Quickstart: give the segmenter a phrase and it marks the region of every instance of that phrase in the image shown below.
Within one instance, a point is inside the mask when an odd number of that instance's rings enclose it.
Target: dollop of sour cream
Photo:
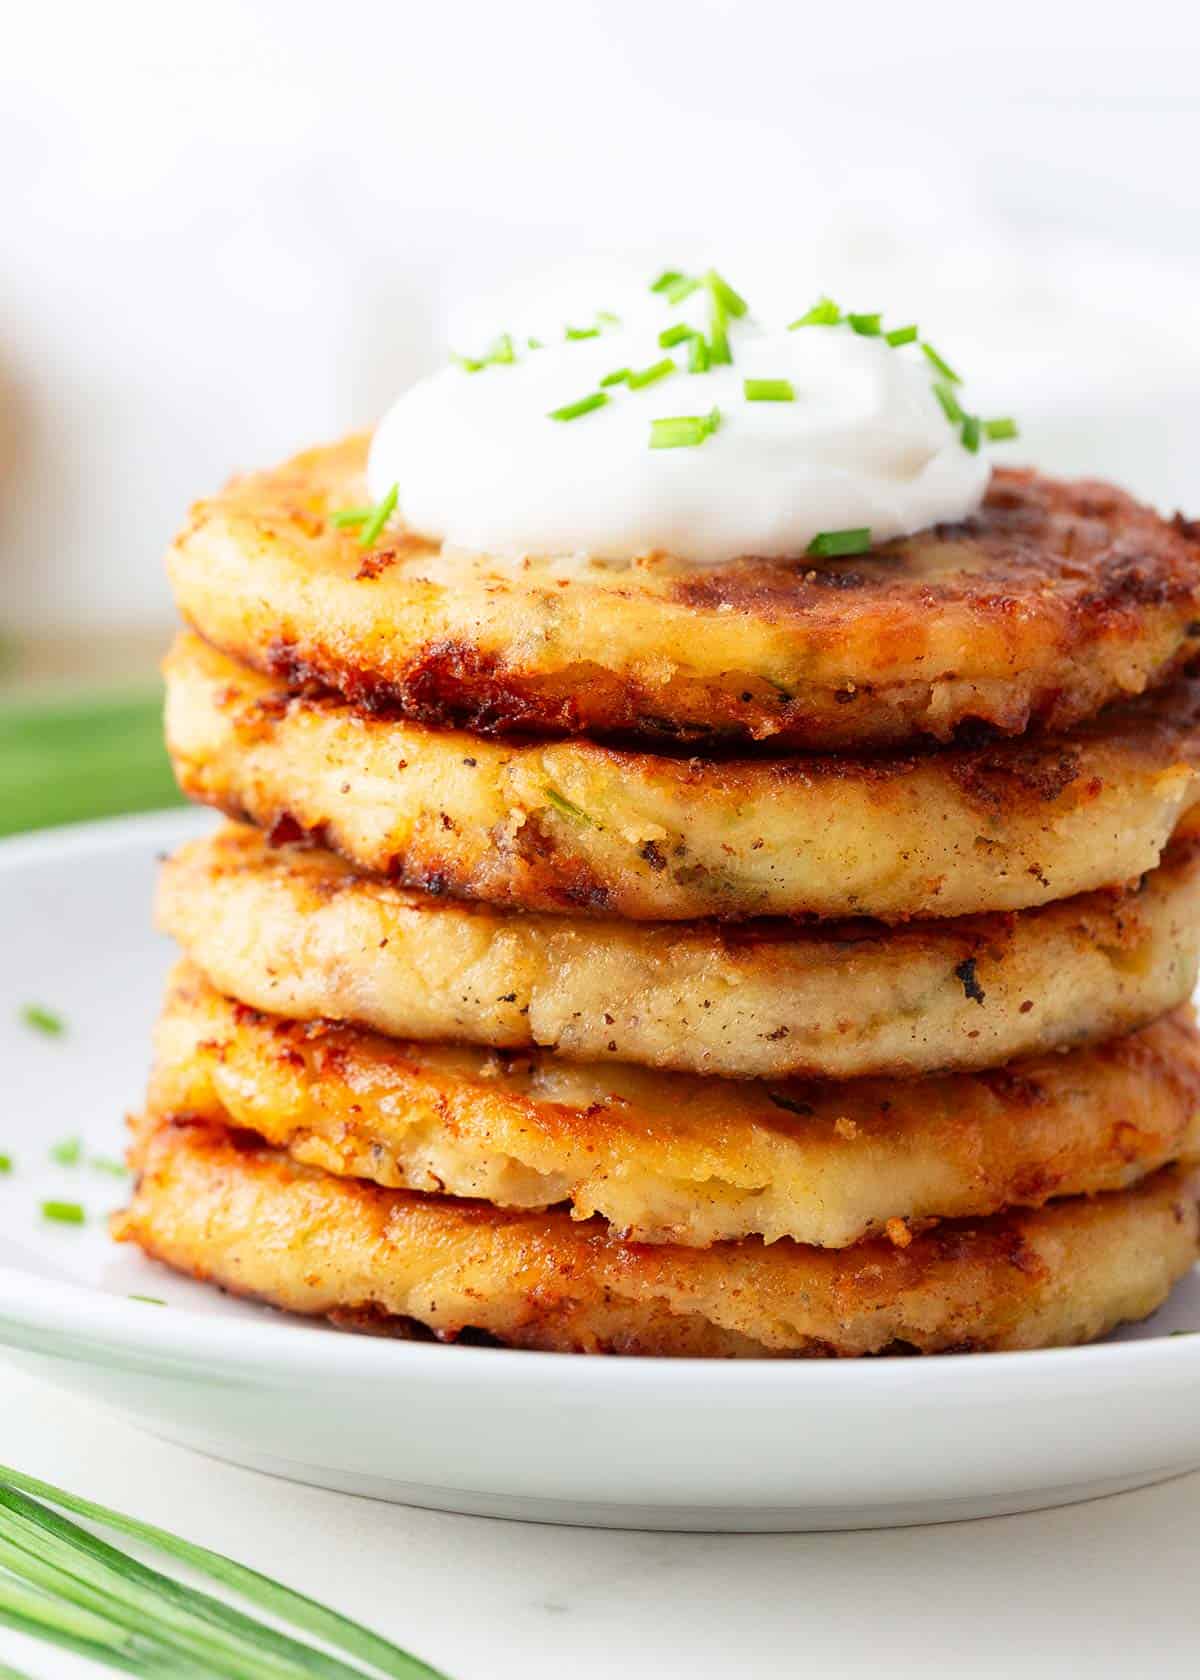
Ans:
[[[687,342],[665,350],[658,334],[683,320],[704,331],[703,299],[677,309],[656,302],[636,324],[530,349],[517,339],[514,362],[489,363],[474,373],[454,364],[405,391],[376,429],[369,454],[368,486],[377,501],[398,486],[398,513],[408,527],[447,546],[509,557],[581,557],[615,564],[658,552],[697,566],[717,565],[744,556],[778,558],[802,556],[819,533],[869,528],[871,546],[943,521],[961,520],[979,509],[990,474],[985,453],[968,451],[932,389],[938,375],[917,344],[895,347],[843,324],[772,330],[746,318],[728,324],[733,363],[690,374]],[[695,447],[651,448],[653,420],[713,413],[720,424]],[[669,357],[675,371],[639,389],[600,383],[619,368],[645,369]],[[746,380],[788,381],[792,401],[747,401]],[[609,401],[569,421],[550,418],[553,412],[602,388]]]

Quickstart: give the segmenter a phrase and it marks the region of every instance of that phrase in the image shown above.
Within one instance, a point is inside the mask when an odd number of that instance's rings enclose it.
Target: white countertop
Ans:
[[[650,1534],[520,1525],[395,1507],[276,1481],[170,1447],[0,1365],[1,1457],[18,1467],[149,1519],[237,1557],[377,1627],[460,1680],[540,1680],[568,1672],[573,1680],[721,1680],[800,1673],[830,1679],[923,1677],[938,1666],[968,1678],[1167,1675],[1192,1671],[1200,1625],[1194,1570],[1200,1527],[1200,1474],[1139,1492],[1044,1513],[920,1529],[788,1536]],[[97,1675],[91,1666],[0,1629],[0,1657],[42,1680]]]

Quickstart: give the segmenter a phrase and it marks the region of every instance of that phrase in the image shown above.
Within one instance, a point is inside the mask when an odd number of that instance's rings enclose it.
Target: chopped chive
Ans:
[[[86,1212],[80,1203],[55,1200],[46,1200],[41,1203],[41,1211],[44,1218],[48,1221],[79,1226],[86,1222]]]
[[[668,376],[676,370],[676,363],[668,357],[643,369],[630,373],[627,382],[631,390],[642,389]]]
[[[65,1021],[60,1015],[37,1003],[27,1003],[21,1008],[20,1017],[26,1026],[47,1036],[62,1037],[66,1030]]]
[[[165,1307],[167,1304],[164,1299],[143,1294],[130,1294],[127,1299],[146,1304],[151,1304]]]
[[[599,337],[601,329],[597,326],[586,328],[576,328],[568,326],[565,330],[565,338],[570,341],[583,340]]]
[[[515,360],[515,353],[512,339],[510,334],[504,333],[497,338],[487,355],[487,362],[493,364],[512,364]]]
[[[331,524],[340,529],[363,524],[371,517],[373,509],[370,505],[365,507],[349,508],[334,511],[329,516]]]
[[[700,288],[702,282],[697,278],[682,276],[666,291],[666,301],[672,305],[677,305],[690,296]]]
[[[651,422],[650,448],[696,447],[703,443],[719,429],[721,419],[720,410],[714,407],[707,416],[685,416],[662,418]]]
[[[980,445],[981,425],[977,416],[970,414],[966,414],[963,419],[961,429],[961,440],[965,448],[972,453],[978,452]]]
[[[782,379],[746,378],[743,383],[744,395],[747,401],[762,402],[791,402],[795,400],[794,388],[790,380]]]
[[[579,806],[569,800],[556,789],[548,785],[542,788],[547,801],[558,813],[575,821],[581,822],[590,826],[594,825],[593,819]]]
[[[621,323],[621,317],[612,311],[604,310],[598,310],[596,313],[596,320],[603,326],[619,326]]]
[[[13,1160],[11,1156],[7,1154],[0,1154],[0,1174],[6,1175],[11,1173],[13,1169]]]
[[[469,357],[453,351],[450,359],[465,372],[472,374],[482,370],[487,364],[486,359]]]
[[[964,415],[951,386],[946,381],[936,381],[932,388],[950,424],[958,425],[962,422]]]
[[[1017,438],[1019,434],[1017,423],[1011,418],[1006,417],[988,420],[981,422],[984,435],[991,441],[997,441]]]
[[[951,368],[934,348],[927,342],[922,341],[921,348],[923,353],[938,372],[947,380],[954,384],[962,383],[960,376]]]
[[[891,347],[897,347],[914,342],[918,339],[918,328],[915,324],[889,330],[885,335],[886,341]]]
[[[598,391],[550,412],[548,417],[556,421],[569,421],[587,414],[605,405],[610,400],[603,391]]]
[[[748,306],[745,300],[713,269],[709,269],[704,278],[714,300],[728,317],[742,318],[747,314]]]
[[[829,558],[861,554],[870,548],[871,533],[869,527],[820,532],[808,546],[808,554],[823,558]]]
[[[731,364],[732,358],[727,331],[726,321],[723,314],[718,307],[714,306],[707,348],[710,365],[724,365]]]
[[[847,313],[846,318],[847,322],[857,334],[864,336],[879,336],[881,332],[881,313]]]
[[[690,339],[688,354],[688,372],[693,373],[700,373],[709,371],[710,364],[708,344],[702,335],[697,333]]]
[[[539,339],[531,337],[527,339],[527,347],[532,350],[538,350],[544,347],[544,343]]]
[[[627,367],[613,371],[600,380],[600,387],[606,388],[625,383],[629,378],[632,370]]]
[[[788,330],[795,330],[802,327],[816,325],[837,325],[841,320],[841,310],[833,300],[823,295],[806,313],[791,323]]]
[[[369,548],[376,542],[394,511],[398,501],[398,484],[393,484],[389,491],[374,509],[370,518],[363,527],[359,537],[360,547]]]
[[[658,337],[658,344],[664,348],[671,348],[695,336],[694,329],[685,323],[679,323],[662,331]]]
[[[51,1160],[60,1166],[73,1166],[78,1165],[82,1154],[82,1143],[80,1138],[72,1137],[61,1141],[53,1146],[49,1152]]]
[[[663,272],[650,284],[650,292],[663,294],[667,293],[678,283],[687,278],[681,271],[667,269]]]
[[[129,1170],[125,1162],[118,1158],[100,1155],[88,1157],[87,1164],[90,1169],[123,1178],[128,1176]]]

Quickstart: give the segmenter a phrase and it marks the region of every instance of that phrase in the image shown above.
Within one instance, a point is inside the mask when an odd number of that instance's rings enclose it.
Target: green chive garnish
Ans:
[[[340,529],[361,525],[371,518],[374,509],[370,506],[337,510],[331,513],[329,517],[330,523]]]
[[[715,301],[727,316],[739,318],[746,316],[748,308],[746,301],[714,270],[710,269],[705,276],[705,281]]]
[[[744,395],[747,401],[764,402],[791,402],[796,399],[792,383],[785,379],[760,379],[746,378],[744,382]]]
[[[13,1169],[13,1160],[11,1156],[7,1154],[0,1154],[0,1174],[10,1174]]]
[[[663,294],[667,293],[678,283],[686,278],[682,271],[670,270],[665,270],[652,282],[649,288],[651,292]]]
[[[626,382],[629,378],[632,370],[627,367],[613,371],[600,380],[600,387],[605,388],[615,386]]]
[[[486,360],[492,364],[511,364],[516,360],[512,338],[507,332],[497,338],[487,356]]]
[[[124,1178],[128,1176],[129,1170],[125,1162],[118,1158],[98,1155],[88,1158],[87,1164],[90,1169],[105,1173],[111,1176]]]
[[[465,372],[472,374],[482,370],[487,364],[486,359],[468,357],[453,351],[450,359]]]
[[[889,330],[885,335],[886,341],[891,347],[897,347],[914,342],[918,339],[918,328],[915,324]]]
[[[991,441],[997,441],[1017,438],[1019,434],[1017,423],[1011,418],[1006,417],[982,421],[983,434]]]
[[[661,448],[696,447],[703,443],[719,429],[721,419],[720,410],[714,407],[707,416],[683,416],[658,419],[651,422],[650,448]]]
[[[79,1226],[86,1222],[86,1214],[82,1205],[76,1202],[49,1200],[41,1202],[41,1213],[48,1221]]]
[[[621,323],[621,317],[615,313],[607,310],[598,310],[596,314],[596,320],[603,326],[619,326]]]
[[[600,328],[596,326],[582,329],[568,326],[565,330],[565,339],[573,341],[595,338],[600,336]]]
[[[823,558],[839,557],[859,554],[867,551],[870,546],[871,533],[869,528],[855,528],[844,530],[821,532],[811,542],[807,551],[810,555]]]
[[[709,371],[710,363],[708,344],[702,335],[696,334],[690,339],[688,354],[688,373],[701,373]]]
[[[374,510],[363,527],[359,539],[360,547],[370,548],[379,537],[395,509],[398,499],[398,485],[394,484]]]
[[[544,342],[536,338],[531,337],[527,339],[527,347],[532,350],[538,350],[544,347]]]
[[[961,429],[961,439],[965,448],[972,453],[978,452],[980,446],[981,426],[979,419],[976,415],[966,414],[963,419]]]
[[[560,814],[573,820],[593,826],[593,819],[579,806],[569,800],[556,789],[548,785],[543,790],[548,803]]]
[[[951,387],[946,381],[939,381],[934,383],[932,388],[947,418],[951,424],[959,425],[965,416]]]
[[[788,330],[795,330],[802,327],[816,325],[837,325],[842,318],[839,306],[831,299],[823,295],[805,314],[791,323]]]
[[[881,313],[848,313],[845,319],[857,334],[864,336],[879,336],[881,332]]]
[[[556,421],[569,421],[587,414],[607,404],[609,398],[604,392],[598,391],[550,412],[548,417]]]
[[[714,303],[707,349],[710,365],[724,365],[731,364],[732,358],[728,337],[725,316]]]
[[[669,349],[694,336],[694,329],[684,323],[680,323],[663,330],[658,337],[658,342],[661,347]]]
[[[37,1003],[27,1003],[21,1008],[20,1017],[26,1026],[47,1036],[56,1037],[63,1036],[66,1030],[66,1024],[63,1018],[49,1009]]]
[[[167,1303],[164,1299],[142,1294],[129,1294],[128,1299],[142,1303],[165,1307]]]
[[[921,348],[923,353],[938,372],[947,380],[954,384],[958,384],[962,382],[960,377],[928,342],[922,341]]]
[[[61,1141],[53,1146],[49,1152],[51,1160],[60,1166],[77,1166],[82,1156],[82,1143],[80,1138],[74,1137]]]
[[[676,305],[697,290],[702,283],[699,279],[674,270],[666,270],[651,285],[650,290],[663,296],[669,304]]]
[[[627,382],[631,390],[643,389],[676,371],[676,363],[670,358],[665,358],[643,369],[630,373]]]

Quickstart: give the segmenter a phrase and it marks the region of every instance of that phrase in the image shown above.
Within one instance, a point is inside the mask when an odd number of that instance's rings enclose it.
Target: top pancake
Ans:
[[[254,666],[295,683],[316,681],[367,707],[487,732],[589,733],[708,743],[759,740],[787,748],[849,750],[929,736],[946,741],[974,723],[1015,735],[1034,722],[1058,729],[1091,715],[1110,700],[1158,685],[1200,652],[1200,525],[1164,521],[1120,491],[1096,482],[1065,483],[998,468],[980,515],[959,525],[941,526],[842,562],[742,560],[702,569],[651,554],[623,568],[575,557],[513,561],[447,550],[392,525],[369,552],[329,521],[332,511],[364,502],[366,437],[358,436],[240,480],[197,508],[170,552],[170,573],[183,614],[204,637]]]

